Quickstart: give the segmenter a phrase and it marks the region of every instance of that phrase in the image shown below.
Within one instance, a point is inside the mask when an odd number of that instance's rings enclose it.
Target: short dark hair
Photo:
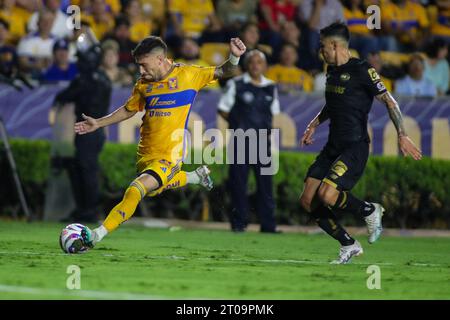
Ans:
[[[164,54],[167,54],[167,46],[165,42],[159,37],[155,36],[149,36],[141,41],[132,51],[132,54],[135,59],[141,56],[151,53],[154,49],[161,48],[164,52]]]
[[[347,26],[344,22],[337,21],[326,27],[320,30],[320,36],[324,38],[329,37],[338,37],[344,40],[348,43],[350,39],[350,34],[349,30]]]
[[[5,29],[9,30],[10,26],[10,25],[5,19],[1,18],[0,19],[0,25],[2,25],[6,28]]]

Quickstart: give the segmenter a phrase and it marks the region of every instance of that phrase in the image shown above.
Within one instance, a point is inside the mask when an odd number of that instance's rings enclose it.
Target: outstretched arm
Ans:
[[[232,38],[230,41],[230,58],[221,65],[216,67],[214,74],[214,79],[218,79],[231,77],[238,66],[239,58],[246,52],[246,48],[243,42],[238,38]]]
[[[327,107],[326,104],[319,113],[311,121],[308,125],[305,131],[301,140],[301,148],[305,145],[310,145],[312,144],[314,140],[312,139],[313,133],[314,135],[315,130],[318,126],[329,118]]]
[[[398,140],[401,152],[405,156],[411,155],[414,160],[420,160],[422,156],[421,150],[415,146],[415,145],[412,141],[408,136],[406,132],[404,127],[402,114],[400,110],[399,106],[397,102],[387,90],[385,93],[380,94],[376,96],[377,99],[385,104],[387,108],[390,118],[394,125],[397,131],[398,135]]]
[[[98,119],[95,119],[84,114],[82,114],[84,121],[79,122],[75,123],[74,129],[76,133],[81,135],[89,133],[94,131],[99,128],[111,125],[125,120],[130,118],[135,115],[138,111],[129,111],[123,106],[106,116]]]

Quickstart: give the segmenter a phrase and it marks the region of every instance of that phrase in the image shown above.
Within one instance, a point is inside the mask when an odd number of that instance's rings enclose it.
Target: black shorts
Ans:
[[[339,190],[346,191],[351,190],[363,174],[367,161],[369,153],[369,143],[366,141],[359,141],[361,142],[337,143],[332,143],[328,142],[317,157],[314,163],[312,164],[307,173],[307,177],[315,178],[335,187]]]

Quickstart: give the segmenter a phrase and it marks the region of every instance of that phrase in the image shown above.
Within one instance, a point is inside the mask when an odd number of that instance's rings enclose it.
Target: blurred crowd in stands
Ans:
[[[277,82],[281,93],[297,94],[301,92],[324,91],[327,69],[319,55],[319,37],[318,30],[337,20],[346,21],[352,36],[350,44],[352,56],[367,59],[382,76],[385,84],[392,92],[402,95],[431,97],[449,94],[449,57],[447,48],[450,41],[450,0],[240,0],[0,0],[0,73],[8,78],[19,73],[41,83],[60,81],[69,81],[77,75],[76,54],[76,38],[89,26],[101,42],[104,53],[102,67],[116,86],[131,86],[139,75],[130,52],[140,40],[149,35],[159,35],[168,43],[171,57],[177,61],[201,65],[211,65],[218,64],[228,57],[229,39],[236,36],[241,37],[248,49],[258,48],[266,54],[269,62],[267,76]],[[366,21],[369,16],[365,10],[370,4],[381,7],[381,29],[367,29]],[[67,9],[71,4],[81,7],[81,28],[75,31],[67,27]],[[222,83],[213,85],[211,89],[218,89]]]

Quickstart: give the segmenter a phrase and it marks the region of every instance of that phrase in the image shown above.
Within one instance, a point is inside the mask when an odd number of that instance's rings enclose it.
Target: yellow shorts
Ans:
[[[138,159],[137,166],[137,170],[139,174],[146,173],[151,175],[160,183],[160,187],[158,189],[151,191],[146,195],[153,196],[158,194],[167,189],[177,187],[170,184],[172,180],[181,170],[182,162],[174,163],[167,160],[163,159],[158,160],[142,157]]]

